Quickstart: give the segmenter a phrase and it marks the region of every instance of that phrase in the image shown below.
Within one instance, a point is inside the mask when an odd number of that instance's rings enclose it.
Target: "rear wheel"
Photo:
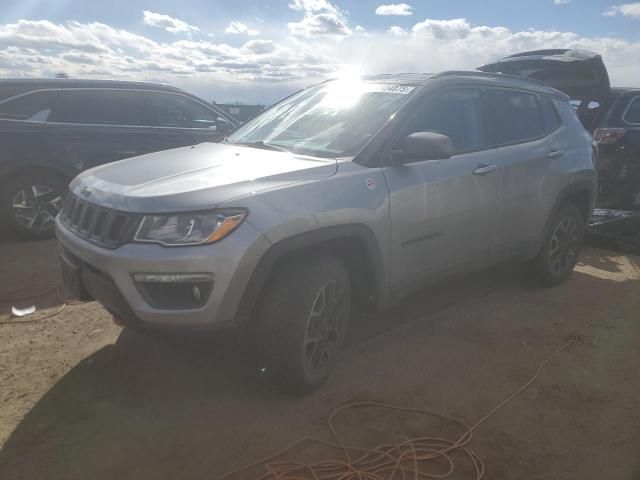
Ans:
[[[577,262],[579,254],[583,244],[584,230],[585,226],[584,219],[579,209],[571,203],[562,206],[553,218],[541,250],[538,255],[531,263],[531,270],[538,281],[547,286],[553,286],[562,283],[572,272]]]
[[[3,184],[0,209],[5,220],[11,226],[13,230],[25,237],[35,239],[41,239],[52,238],[54,234],[55,218],[62,206],[67,187],[66,183],[59,177],[42,173],[35,173],[30,175],[24,174],[13,178]]]
[[[324,382],[335,364],[336,358],[345,338],[349,319],[351,296],[349,275],[342,262],[335,257],[322,255],[311,259],[292,262],[278,272],[261,305],[254,334],[254,343],[267,370],[281,388],[292,393],[306,393],[315,389]]]

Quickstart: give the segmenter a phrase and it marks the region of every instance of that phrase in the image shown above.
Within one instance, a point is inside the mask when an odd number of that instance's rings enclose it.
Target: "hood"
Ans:
[[[74,179],[70,187],[73,192],[92,203],[124,211],[143,213],[189,211],[212,208],[226,201],[263,190],[334,175],[337,169],[336,160],[296,155],[292,153],[260,149],[226,144],[204,143],[198,145],[163,151],[123,160],[87,170]]]
[[[478,67],[479,71],[500,73],[540,80],[565,93],[574,100],[590,100],[602,103],[610,92],[609,76],[601,56],[597,53],[585,50],[553,49],[532,51],[515,54],[501,59],[495,62]]]

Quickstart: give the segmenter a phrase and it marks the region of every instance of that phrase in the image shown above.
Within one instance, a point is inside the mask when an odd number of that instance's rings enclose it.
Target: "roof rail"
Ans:
[[[481,77],[503,79],[514,80],[522,82],[551,88],[548,84],[540,80],[527,78],[519,76],[499,73],[476,71],[458,71],[454,70],[441,72],[432,77],[436,78],[448,76],[462,76]]]

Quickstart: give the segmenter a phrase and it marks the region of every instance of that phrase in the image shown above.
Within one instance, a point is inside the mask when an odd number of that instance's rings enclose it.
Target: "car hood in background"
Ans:
[[[553,49],[549,50],[541,50],[518,53],[477,68],[481,71],[500,73],[540,80],[565,93],[574,100],[593,100],[601,103],[610,94],[610,83],[608,73],[600,55],[594,52],[584,50]]]
[[[292,153],[260,149],[228,144],[203,143],[198,145],[163,151],[132,158],[94,168],[81,173],[71,184],[71,190],[80,197],[92,203],[124,211],[144,213],[185,211],[212,208],[223,202],[269,188],[331,176],[337,171],[336,160],[296,155]]]

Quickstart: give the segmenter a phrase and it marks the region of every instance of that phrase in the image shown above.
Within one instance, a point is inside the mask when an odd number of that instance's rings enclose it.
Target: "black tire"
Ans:
[[[30,174],[21,174],[11,178],[2,185],[0,196],[0,216],[14,231],[24,237],[38,240],[52,238],[54,234],[54,219],[61,207],[67,190],[67,183],[60,177],[53,174],[47,174],[43,172],[35,172]]]
[[[585,225],[584,217],[579,209],[574,204],[565,204],[560,207],[549,224],[542,248],[536,257],[529,265],[529,269],[535,280],[545,286],[555,286],[565,281],[571,274],[578,260],[579,254],[583,244]]]
[[[345,338],[349,319],[351,300],[350,278],[341,260],[329,255],[320,255],[310,258],[297,257],[277,271],[259,307],[252,339],[262,365],[281,389],[289,393],[301,394],[313,391],[326,380],[335,364],[336,358]]]

